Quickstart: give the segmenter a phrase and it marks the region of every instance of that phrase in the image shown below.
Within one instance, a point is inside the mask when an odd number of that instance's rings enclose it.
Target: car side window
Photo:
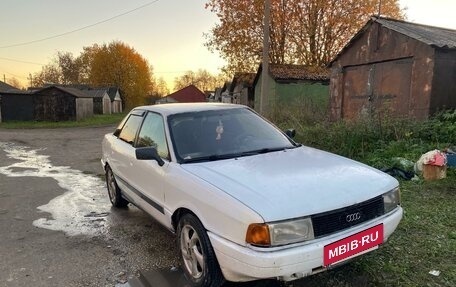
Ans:
[[[139,134],[137,143],[135,147],[155,147],[157,150],[160,157],[164,158],[169,159],[169,153],[165,133],[164,123],[163,119],[161,115],[155,113],[149,112],[146,117],[143,124]]]
[[[136,134],[141,124],[143,118],[142,117],[137,115],[131,114],[129,118],[127,120],[121,131],[120,130],[119,138],[124,141],[132,145],[134,144]]]

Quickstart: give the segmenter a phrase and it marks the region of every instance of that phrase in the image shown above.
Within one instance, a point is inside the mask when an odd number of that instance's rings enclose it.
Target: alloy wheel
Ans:
[[[116,198],[116,186],[115,179],[111,170],[108,170],[107,177],[107,184],[110,200],[113,204]]]
[[[185,225],[182,229],[180,240],[180,246],[183,259],[185,267],[190,275],[195,279],[199,279],[203,274],[205,262],[204,261],[204,257],[200,239],[196,231],[189,225]]]

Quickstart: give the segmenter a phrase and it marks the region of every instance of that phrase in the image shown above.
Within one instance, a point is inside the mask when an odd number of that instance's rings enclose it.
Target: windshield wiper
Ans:
[[[200,157],[185,159],[184,158],[184,163],[190,163],[208,161],[213,161],[225,159],[228,159],[236,157],[237,156],[232,154],[220,155],[214,154],[212,155],[204,156]]]
[[[249,151],[237,153],[225,154],[220,155],[216,154],[205,156],[194,158],[184,159],[184,163],[191,163],[209,161],[215,161],[224,159],[228,159],[248,156],[260,154],[271,153],[269,152],[283,151],[289,149],[293,149],[297,147],[298,146],[289,146],[291,147],[269,148],[264,148],[256,150]]]
[[[254,150],[242,152],[234,154],[230,154],[230,157],[236,157],[234,158],[240,157],[249,156],[253,155],[269,153],[271,152],[284,151],[288,149],[293,149],[297,147],[295,146],[289,146],[291,147],[287,147],[269,148],[265,148]]]
[[[256,150],[248,151],[240,153],[239,152],[239,156],[246,156],[258,154],[262,154],[279,151],[283,151],[288,149],[292,149],[296,147],[294,146],[290,147],[286,147],[272,148],[264,148]]]

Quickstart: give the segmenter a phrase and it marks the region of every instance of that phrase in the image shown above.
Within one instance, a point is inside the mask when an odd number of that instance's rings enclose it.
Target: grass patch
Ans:
[[[402,205],[405,211],[404,217],[398,228],[385,245],[380,249],[360,257],[339,268],[303,279],[299,284],[305,283],[301,286],[398,286],[456,286],[456,268],[454,268],[454,258],[456,258],[456,206],[453,201],[456,194],[456,170],[450,170],[447,179],[433,182],[401,182],[402,198]],[[428,274],[432,270],[437,270],[441,272],[438,277]]]
[[[50,128],[57,128],[80,127],[84,127],[101,126],[117,124],[125,117],[126,113],[118,113],[120,114],[100,115],[95,115],[91,117],[78,121],[62,121],[58,122],[36,121],[12,121],[4,122],[0,123],[0,128],[11,129],[27,129]]]
[[[442,149],[456,145],[456,111],[444,112],[427,121],[418,121],[407,119],[395,119],[381,114],[369,119],[365,118],[354,121],[346,121],[330,122],[318,116],[318,121],[312,122],[308,120],[309,115],[307,111],[302,114],[293,111],[288,115],[289,109],[272,119],[283,129],[292,127],[296,128],[297,134],[296,140],[302,144],[325,150],[363,162],[378,168],[391,166],[390,160],[396,157],[402,157],[412,161],[417,161],[422,154],[432,149]]]

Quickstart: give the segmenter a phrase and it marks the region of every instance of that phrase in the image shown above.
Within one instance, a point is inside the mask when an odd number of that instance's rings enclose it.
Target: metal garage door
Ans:
[[[358,117],[361,114],[370,114],[376,111],[391,111],[395,116],[408,115],[410,95],[411,73],[413,60],[411,58],[377,63],[373,64],[348,67],[344,69],[344,76],[342,112],[342,116],[349,119]]]

